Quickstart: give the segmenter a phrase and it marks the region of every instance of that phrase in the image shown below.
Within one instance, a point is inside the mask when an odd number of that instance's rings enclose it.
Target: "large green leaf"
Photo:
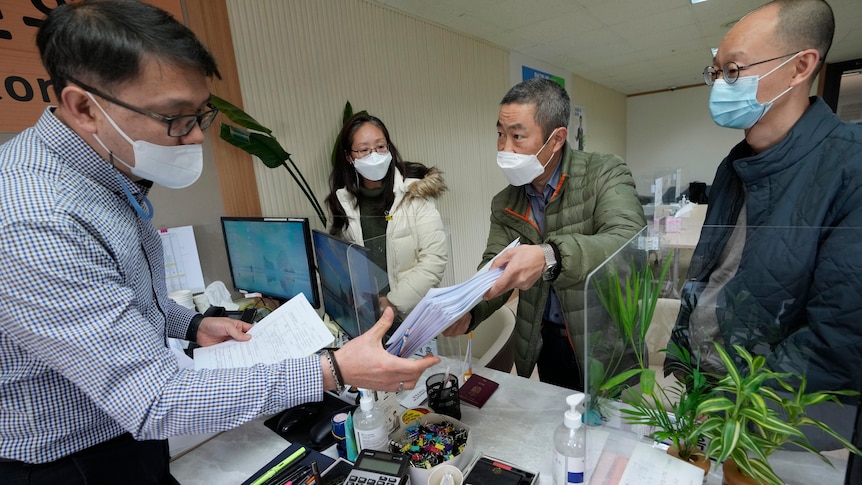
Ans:
[[[258,133],[252,133],[237,127],[222,124],[220,135],[221,138],[231,144],[257,157],[269,168],[276,168],[282,166],[289,155],[274,138]]]
[[[231,103],[213,94],[210,99],[210,103],[214,106],[231,121],[243,127],[271,135],[272,131],[268,128],[262,125],[256,120],[245,112]]]

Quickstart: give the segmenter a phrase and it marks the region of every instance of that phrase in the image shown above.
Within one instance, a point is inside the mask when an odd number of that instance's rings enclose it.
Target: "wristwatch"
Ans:
[[[560,265],[557,254],[556,248],[554,248],[552,244],[541,244],[540,246],[544,252],[545,260],[545,268],[542,273],[542,280],[547,282],[554,281],[560,273]]]

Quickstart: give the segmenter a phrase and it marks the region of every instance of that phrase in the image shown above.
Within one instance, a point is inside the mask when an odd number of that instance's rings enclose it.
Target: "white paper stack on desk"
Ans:
[[[400,356],[410,356],[441,332],[450,326],[482,300],[483,295],[491,288],[503,272],[503,268],[488,270],[493,259],[469,279],[461,284],[443,288],[432,288],[405,319],[387,342],[389,353]],[[517,238],[502,251],[520,245]]]

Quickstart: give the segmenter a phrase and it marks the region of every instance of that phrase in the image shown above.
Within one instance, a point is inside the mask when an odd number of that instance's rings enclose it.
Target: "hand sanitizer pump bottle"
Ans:
[[[565,412],[563,422],[555,429],[554,437],[553,485],[572,485],[585,483],[585,430],[582,424],[581,414],[576,408],[584,399],[584,393],[568,395],[566,401],[571,410]]]
[[[374,406],[374,400],[373,393],[369,390],[361,389],[360,407],[354,411],[353,424],[356,436],[357,445],[360,450],[365,449],[381,451],[388,451],[388,435],[386,429],[386,420],[383,412]]]

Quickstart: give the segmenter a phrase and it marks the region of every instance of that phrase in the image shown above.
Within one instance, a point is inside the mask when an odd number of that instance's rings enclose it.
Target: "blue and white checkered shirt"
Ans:
[[[322,374],[317,356],[242,369],[194,371],[181,369],[165,342],[166,336],[183,338],[194,313],[167,298],[161,241],[151,223],[138,217],[120,188],[121,178],[140,202],[148,191],[118,172],[47,108],[36,125],[0,147],[0,457],[34,463],[49,462],[128,432],[138,439],[163,439],[169,436],[225,430],[255,418],[322,397]]]

